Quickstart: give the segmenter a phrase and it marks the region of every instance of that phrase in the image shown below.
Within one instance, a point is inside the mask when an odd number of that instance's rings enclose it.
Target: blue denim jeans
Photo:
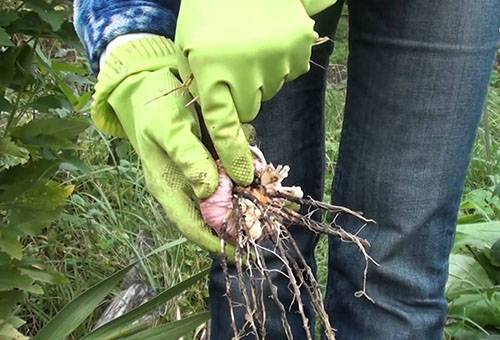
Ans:
[[[339,339],[441,339],[446,315],[444,292],[448,269],[448,258],[454,235],[457,211],[499,39],[500,0],[445,0],[439,1],[349,0],[349,50],[347,98],[339,153],[333,186],[333,202],[361,211],[378,222],[364,228],[360,235],[371,242],[370,253],[381,265],[369,267],[367,289],[374,302],[353,296],[361,287],[365,262],[355,246],[332,238],[329,242],[329,273],[326,296],[326,307]],[[274,164],[289,164],[292,170],[288,183],[302,186],[306,194],[321,200],[323,193],[325,161],[324,150],[324,111],[325,71],[314,65],[309,73],[284,87],[277,97],[265,104],[256,122],[260,147]],[[215,340],[232,339],[232,333],[225,293],[224,276],[215,258],[210,283],[210,304],[212,312],[211,337]],[[292,305],[288,314],[295,339],[306,339],[286,279],[275,276],[283,303]],[[322,35],[334,33],[342,3],[318,15],[318,29]],[[294,235],[310,264],[314,267],[314,249],[317,239],[312,233],[294,229]],[[267,339],[285,339],[278,312],[268,314]],[[318,64],[327,65],[332,46],[323,45],[315,48],[313,58]],[[361,222],[344,215],[337,222],[351,232],[357,232]],[[236,308],[236,320],[243,325],[244,311]],[[312,310],[306,301],[310,320],[315,319]],[[233,284],[233,294],[237,294],[237,285]]]

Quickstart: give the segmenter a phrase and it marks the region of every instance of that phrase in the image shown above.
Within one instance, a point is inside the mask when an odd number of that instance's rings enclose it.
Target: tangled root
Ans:
[[[365,264],[362,289],[355,293],[355,297],[363,297],[373,302],[366,290],[366,280],[369,263],[378,264],[368,255],[369,242],[355,234],[349,233],[335,222],[338,214],[349,214],[363,221],[365,225],[374,221],[366,218],[360,213],[346,208],[325,203],[304,196],[300,187],[288,187],[281,184],[288,175],[289,166],[274,166],[266,161],[261,151],[255,147],[251,147],[255,160],[255,181],[248,187],[234,186],[221,168],[221,184],[214,196],[201,203],[202,213],[206,220],[221,237],[222,264],[226,285],[226,297],[229,308],[234,339],[240,339],[251,333],[258,339],[264,339],[266,335],[266,298],[270,297],[278,310],[284,331],[287,339],[293,339],[292,330],[287,318],[287,311],[292,305],[285,305],[279,298],[278,289],[271,274],[278,269],[268,267],[266,260],[271,256],[278,260],[282,268],[278,273],[286,278],[298,310],[307,339],[312,339],[311,325],[305,311],[304,294],[309,295],[312,305],[328,339],[335,339],[335,333],[326,312],[320,287],[310,267],[289,230],[291,225],[305,228],[314,233],[337,237],[342,241],[352,243],[357,247],[365,260]],[[236,275],[229,274],[226,250],[228,243],[235,247],[235,260]],[[312,218],[313,214],[318,211],[334,215],[334,219],[330,224],[318,221]],[[245,323],[242,328],[237,326],[234,308],[245,308]],[[231,283],[237,281],[239,292],[238,299],[235,298]],[[302,206],[309,212],[304,215],[298,211]]]

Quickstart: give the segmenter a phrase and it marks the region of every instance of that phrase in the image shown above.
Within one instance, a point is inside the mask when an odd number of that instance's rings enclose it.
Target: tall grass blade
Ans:
[[[134,263],[117,272],[84,292],[68,304],[41,330],[38,333],[32,340],[56,340],[63,339],[80,326],[87,317],[92,314],[101,302],[111,291],[115,287],[120,283],[127,273],[135,264]]]
[[[152,311],[162,306],[169,300],[177,296],[184,291],[189,288],[202,279],[208,274],[209,269],[205,269],[174,286],[164,291],[149,301],[116,319],[98,328],[82,339],[87,340],[101,340],[116,339],[122,335],[124,330],[129,328],[131,323]],[[172,339],[167,336],[162,339]],[[145,340],[150,338],[141,338]]]
[[[203,312],[189,317],[185,318],[181,320],[171,322],[162,326],[146,330],[128,337],[124,338],[124,340],[142,340],[146,339],[151,340],[177,339],[185,335],[194,330],[209,319],[209,312]]]

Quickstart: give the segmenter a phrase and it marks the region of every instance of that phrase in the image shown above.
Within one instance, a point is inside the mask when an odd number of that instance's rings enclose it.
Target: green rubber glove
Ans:
[[[206,125],[217,152],[228,175],[237,183],[247,186],[253,179],[253,171],[252,158],[242,132],[240,124],[250,122],[256,117],[262,102],[271,98],[279,91],[285,81],[293,80],[308,71],[311,49],[318,36],[313,30],[314,22],[308,15],[300,1],[296,0],[182,0],[179,14],[175,41],[182,53],[179,59],[180,74],[182,79],[190,82],[190,90],[199,100]]]
[[[301,3],[302,1],[304,7],[309,15],[312,16],[322,11],[336,3],[337,0],[301,0]]]
[[[176,76],[176,48],[172,42],[162,37],[156,36],[128,42],[115,48],[107,58],[106,63],[99,73],[92,109],[92,115],[97,127],[112,135],[128,137],[141,160],[147,186],[149,190],[161,204],[169,218],[186,238],[211,252],[220,252],[220,241],[204,223],[199,212],[198,199],[206,197],[214,192],[218,184],[218,174],[216,166],[211,156],[200,140],[200,131],[195,110],[185,106],[190,99],[186,91],[176,90],[182,85]]]

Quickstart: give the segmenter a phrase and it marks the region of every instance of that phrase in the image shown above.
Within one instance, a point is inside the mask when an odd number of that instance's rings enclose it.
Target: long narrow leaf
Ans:
[[[124,340],[142,340],[146,339],[151,340],[177,339],[185,335],[194,330],[209,319],[209,312],[204,312],[186,318],[178,321],[174,321],[165,325],[143,331],[129,337],[124,338]]]
[[[126,274],[133,266],[138,265],[136,260],[133,263],[100,282],[87,290],[74,299],[68,304],[41,330],[38,333],[32,340],[56,340],[63,339],[81,325],[88,316],[91,315],[104,298],[108,295],[115,286],[122,281]],[[156,249],[143,258],[147,258],[162,251],[164,251],[183,243],[186,239],[180,239],[168,243]],[[129,324],[126,329],[131,330]]]
[[[149,301],[129,312],[115,319],[93,331],[82,339],[89,340],[96,340],[115,339],[122,333],[124,328],[128,328],[131,323],[143,316],[163,305],[169,300],[178,295],[199,281],[207,275],[210,269],[206,269],[170,288],[164,291]]]
[[[76,329],[88,316],[92,314],[97,307],[101,302],[111,291],[115,287],[120,283],[126,274],[136,263],[133,263],[92,287],[84,292],[64,307],[32,340],[56,340],[63,339]]]

